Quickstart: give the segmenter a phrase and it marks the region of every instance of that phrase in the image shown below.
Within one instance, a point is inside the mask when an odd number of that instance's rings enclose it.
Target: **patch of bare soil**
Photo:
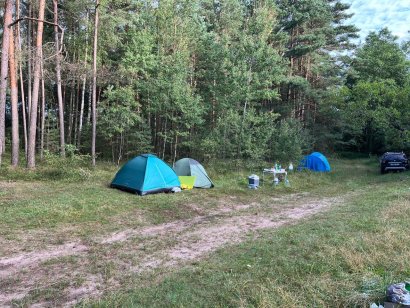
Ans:
[[[335,198],[330,198],[305,204],[302,206],[282,211],[278,213],[265,213],[262,215],[242,215],[230,217],[220,220],[217,224],[209,226],[205,225],[179,236],[177,240],[177,244],[170,248],[152,253],[147,256],[135,270],[138,272],[144,271],[162,266],[166,267],[178,265],[178,264],[197,259],[226,245],[238,243],[244,240],[249,233],[264,229],[272,229],[277,228],[285,224],[295,223],[299,220],[316,214],[329,206],[340,202],[342,200]]]
[[[67,288],[69,289],[65,291],[68,293],[66,302],[64,304],[65,307],[69,307],[73,306],[78,303],[79,299],[86,298],[84,297],[91,298],[96,298],[101,296],[103,292],[100,288],[102,282],[99,276],[92,275],[88,275],[84,283],[80,286]]]
[[[0,279],[11,276],[17,272],[30,267],[54,258],[64,257],[77,254],[86,251],[88,247],[79,243],[70,243],[50,248],[46,250],[21,254],[12,257],[0,259]]]
[[[229,205],[218,208],[206,214],[201,215],[193,218],[184,220],[180,220],[173,222],[157,225],[145,227],[140,229],[128,229],[117,232],[109,235],[97,241],[103,244],[111,244],[125,241],[131,238],[136,236],[147,237],[159,236],[171,233],[175,234],[183,231],[193,226],[211,218],[225,214],[236,213],[257,206],[256,202],[248,205],[244,204],[238,205]]]
[[[176,267],[201,258],[224,246],[238,243],[245,240],[250,235],[264,229],[274,229],[286,224],[292,224],[342,202],[343,198],[329,198],[317,199],[307,196],[292,195],[285,198],[285,202],[275,206],[262,206],[256,203],[235,205],[229,202],[227,206],[221,205],[210,212],[190,219],[135,229],[128,229],[95,239],[93,243],[86,245],[80,242],[73,242],[51,247],[44,250],[18,254],[0,259],[0,307],[11,305],[13,301],[28,301],[39,306],[71,306],[86,298],[97,298],[116,287],[121,287],[122,276],[138,273],[146,273],[158,268]],[[51,304],[46,298],[39,296],[32,298],[32,290],[49,290],[52,284],[59,299]],[[74,259],[68,262],[66,258]]]

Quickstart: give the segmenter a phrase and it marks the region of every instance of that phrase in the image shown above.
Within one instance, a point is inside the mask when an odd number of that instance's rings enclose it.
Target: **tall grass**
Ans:
[[[62,181],[69,182],[84,181],[90,178],[93,173],[90,163],[90,157],[87,155],[72,155],[66,158],[62,158],[55,154],[50,153],[46,151],[43,160],[38,159],[36,170],[27,170],[22,164],[24,164],[24,159],[21,159],[21,166],[16,168],[12,168],[4,165],[0,168],[0,179],[11,181],[21,180],[26,181]],[[6,154],[5,160],[7,160],[7,156]]]

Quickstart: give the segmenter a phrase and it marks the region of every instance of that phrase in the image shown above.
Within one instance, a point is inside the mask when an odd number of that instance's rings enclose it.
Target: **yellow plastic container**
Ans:
[[[180,176],[177,178],[179,178],[181,185],[181,189],[186,190],[188,190],[193,189],[196,178],[196,176]]]

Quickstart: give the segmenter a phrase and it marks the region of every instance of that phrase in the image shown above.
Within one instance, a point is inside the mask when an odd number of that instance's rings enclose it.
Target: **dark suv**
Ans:
[[[389,171],[403,171],[407,169],[409,169],[409,163],[407,158],[405,154],[401,152],[386,152],[381,156],[380,161],[380,169],[382,174],[383,174]]]

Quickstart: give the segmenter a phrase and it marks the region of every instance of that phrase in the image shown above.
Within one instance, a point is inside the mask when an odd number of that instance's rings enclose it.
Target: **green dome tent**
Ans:
[[[204,168],[199,162],[191,158],[184,158],[179,160],[175,163],[173,168],[178,176],[196,176],[194,187],[199,188],[210,188],[215,187]]]
[[[144,195],[154,193],[171,191],[173,187],[180,187],[180,182],[177,176],[170,166],[156,156],[151,154],[143,154],[127,162],[117,173],[111,184],[111,187]]]

